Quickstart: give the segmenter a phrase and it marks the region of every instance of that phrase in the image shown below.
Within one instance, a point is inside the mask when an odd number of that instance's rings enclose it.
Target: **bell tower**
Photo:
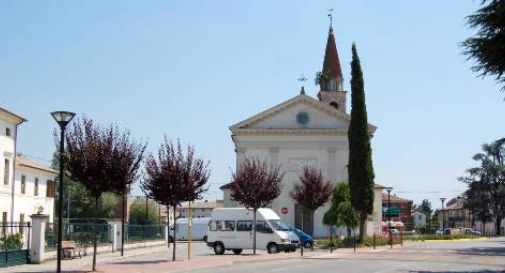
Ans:
[[[333,30],[331,23],[330,26],[327,41],[322,71],[317,74],[317,81],[321,88],[317,96],[321,102],[326,103],[345,113],[346,111],[346,93],[348,92],[343,90],[343,78]],[[330,15],[329,14],[331,20],[331,13]]]

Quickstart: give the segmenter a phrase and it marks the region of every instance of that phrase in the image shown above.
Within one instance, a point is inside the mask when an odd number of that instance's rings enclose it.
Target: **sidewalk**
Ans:
[[[131,272],[140,273],[175,272],[208,268],[227,266],[239,263],[245,263],[267,261],[283,259],[301,258],[299,251],[288,253],[268,254],[264,251],[257,251],[257,255],[248,254],[236,255],[232,254],[216,255],[209,251],[209,253],[194,257],[189,261],[184,252],[178,250],[178,258],[176,262],[171,261],[172,252],[165,246],[155,247],[143,248],[125,251],[125,255],[121,257],[119,252],[101,254],[97,255],[97,268],[99,272],[116,273]],[[55,272],[56,266],[56,261],[52,260],[41,264],[31,264],[4,268],[0,269],[0,273],[39,272]],[[92,256],[86,256],[81,259],[67,260],[62,260],[62,271],[76,273],[87,272],[91,272]],[[308,250],[304,252],[304,258],[308,258],[327,253],[325,252]]]
[[[126,249],[122,258],[119,251],[104,253],[97,254],[97,267],[106,263],[145,255],[156,252],[167,251],[167,246],[155,246],[157,247],[141,248],[127,250]],[[29,264],[4,268],[0,268],[0,273],[36,272],[55,272],[56,268],[56,260],[51,259],[40,264]],[[62,260],[62,272],[87,272],[91,270],[92,260],[92,252],[88,256],[84,256],[80,259]]]

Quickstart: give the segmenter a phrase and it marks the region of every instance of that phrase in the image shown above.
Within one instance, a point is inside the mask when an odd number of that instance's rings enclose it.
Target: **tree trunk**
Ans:
[[[501,225],[502,217],[498,216],[497,218],[496,216],[495,229],[496,231],[495,232],[496,236],[500,236],[501,234]]]
[[[431,232],[430,221],[431,223],[430,219],[431,219],[429,212],[427,215],[427,234],[430,234]]]
[[[253,255],[256,255],[256,230],[257,214],[257,209],[253,209]]]
[[[124,252],[125,234],[125,220],[126,202],[126,189],[125,189],[122,196],[122,210],[121,229],[121,256],[124,256]]]
[[[176,228],[177,230],[176,221],[176,205],[174,205],[173,208],[174,223],[173,227],[173,251],[172,260],[175,261],[176,261]]]
[[[169,208],[171,208],[167,205],[166,207],[167,211],[167,224],[166,222],[167,227],[166,232],[169,234],[166,234],[167,238],[167,246],[169,250],[170,248],[170,238],[169,240],[170,236],[169,232],[170,230],[170,222],[169,224],[170,213]]]
[[[350,227],[348,225],[347,228],[347,238],[350,240],[352,236],[352,232],[351,234],[352,231]]]
[[[93,232],[93,256],[92,267],[92,271],[96,271],[96,261],[97,243],[97,214],[98,208],[99,198],[95,198],[95,209],[94,213]]]
[[[361,214],[360,212],[360,221],[359,232],[360,232],[358,241],[361,243],[362,242],[363,242],[365,231],[365,227],[366,223],[367,213],[362,212]]]

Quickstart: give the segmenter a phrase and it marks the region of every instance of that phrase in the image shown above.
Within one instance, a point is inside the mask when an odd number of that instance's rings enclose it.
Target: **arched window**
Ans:
[[[330,106],[335,107],[333,108],[339,109],[338,103],[334,101],[330,103]]]

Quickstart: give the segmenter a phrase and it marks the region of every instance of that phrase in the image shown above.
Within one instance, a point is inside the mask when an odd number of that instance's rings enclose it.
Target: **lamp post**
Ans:
[[[390,194],[393,189],[392,187],[385,187],[386,192],[387,190],[388,196],[388,211],[387,209],[388,215],[388,230],[390,242],[390,248],[394,247],[393,246],[393,243],[391,229],[391,203]]]
[[[442,218],[442,233],[444,236],[445,232],[445,227],[444,210],[444,203],[446,199],[446,198],[441,197],[443,198],[440,198],[440,199],[442,206],[441,212]]]
[[[61,273],[62,240],[63,218],[63,201],[64,187],[63,183],[64,177],[64,144],[65,130],[68,123],[72,120],[75,115],[75,113],[64,111],[57,111],[50,113],[54,119],[58,124],[60,128],[60,135],[59,158],[59,185],[58,208],[58,225],[57,229],[58,233],[57,244],[57,273]]]

